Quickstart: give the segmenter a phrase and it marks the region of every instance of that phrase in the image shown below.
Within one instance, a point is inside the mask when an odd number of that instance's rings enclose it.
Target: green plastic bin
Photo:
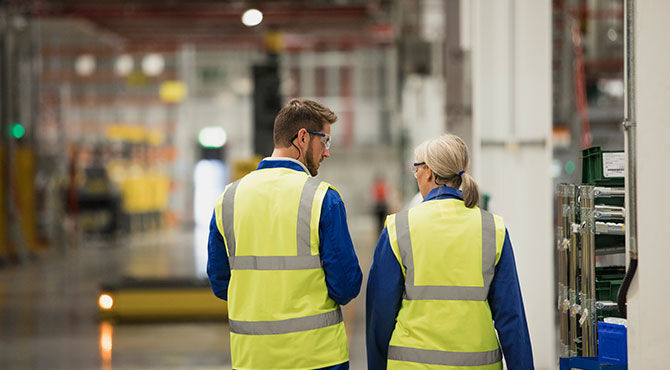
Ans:
[[[596,268],[596,299],[600,301],[616,301],[617,299],[618,291],[623,281],[625,273],[625,266],[608,266],[606,267],[600,267]]]
[[[582,183],[598,186],[624,187],[624,175],[625,157],[623,151],[604,151],[598,146],[582,150]]]
[[[608,266],[604,267],[596,267],[596,300],[601,301],[609,301],[616,302],[619,289],[623,281],[625,273],[625,266]],[[605,317],[623,317],[623,316],[616,307],[609,307],[597,310],[597,316],[598,320],[602,320]]]

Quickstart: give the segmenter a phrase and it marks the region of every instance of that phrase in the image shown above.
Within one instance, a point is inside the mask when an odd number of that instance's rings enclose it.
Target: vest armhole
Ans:
[[[217,199],[215,203],[214,211],[215,215],[216,225],[219,232],[224,239],[225,242],[225,236],[223,230],[222,208],[223,199],[224,193],[222,193]]]
[[[393,214],[386,217],[386,222],[385,222],[389,238],[389,242],[393,253],[401,268],[402,273],[404,278],[406,276],[406,272],[404,267],[400,256],[398,243],[397,239],[396,220],[396,216],[397,215]]]

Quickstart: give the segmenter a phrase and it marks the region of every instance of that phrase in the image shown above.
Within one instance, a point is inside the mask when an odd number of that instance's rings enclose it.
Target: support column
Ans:
[[[493,2],[478,0],[472,3],[473,143],[472,147],[474,175],[480,186],[480,193],[490,195],[489,209],[503,217],[508,228],[514,251],[532,342],[536,369],[555,369],[557,365],[557,340],[555,316],[554,256],[552,224],[553,189],[549,169],[552,156],[551,136],[551,2],[532,0],[502,0]]]
[[[670,74],[668,70],[670,51],[663,46],[670,43],[670,24],[667,20],[667,15],[670,10],[670,2],[652,2],[637,0],[634,7],[635,19],[634,39],[635,43],[635,71],[637,127],[637,149],[634,154],[637,160],[637,202],[638,268],[628,293],[628,356],[630,369],[656,369],[667,368],[668,358],[670,318],[668,311],[670,299],[667,293],[670,280],[667,267],[670,260],[670,249],[666,232],[668,220],[667,211],[670,207],[668,192],[670,188],[670,177],[667,160],[670,154],[667,141],[670,136],[670,115],[667,108],[670,100]]]

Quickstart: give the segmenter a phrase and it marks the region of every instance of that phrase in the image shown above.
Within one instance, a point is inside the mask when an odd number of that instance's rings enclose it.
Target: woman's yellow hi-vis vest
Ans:
[[[392,249],[401,266],[405,279],[405,291],[389,346],[388,369],[459,369],[476,370],[502,369],[502,358],[487,298],[488,292],[504,242],[505,228],[501,218],[478,208],[467,208],[461,199],[440,199],[425,202],[387,218],[387,227]]]
[[[329,297],[319,254],[319,225],[322,202],[330,185],[311,177],[304,172],[283,168],[269,168],[255,171],[226,187],[215,207],[217,226],[224,238],[231,270],[228,298],[232,366],[236,369],[314,369],[339,364],[349,360],[347,338],[339,305]]]

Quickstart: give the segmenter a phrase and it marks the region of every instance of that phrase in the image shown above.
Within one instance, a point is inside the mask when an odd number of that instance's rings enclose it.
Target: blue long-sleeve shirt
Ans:
[[[345,305],[359,294],[362,281],[362,275],[359,264],[348,229],[344,204],[338,192],[329,188],[326,193],[322,204],[319,228],[319,236],[320,240],[319,251],[325,275],[326,284],[329,296],[338,304]],[[228,257],[222,236],[217,227],[215,215],[213,215],[210,224],[210,230],[208,244],[208,257],[207,270],[212,290],[217,297],[226,301],[231,274]],[[257,169],[284,167],[298,171],[307,171],[301,163],[290,159],[265,158],[259,165]],[[331,370],[339,370],[348,369],[348,362],[327,368]]]
[[[368,369],[386,369],[389,343],[400,307],[404,290],[404,280],[401,267],[391,248],[387,229],[384,228],[377,243],[367,284],[366,309],[366,337]],[[487,297],[508,370],[526,369],[534,369],[530,340],[511,242],[507,230],[501,253]],[[424,200],[455,198],[463,200],[460,191],[450,187],[442,186],[430,191]]]

